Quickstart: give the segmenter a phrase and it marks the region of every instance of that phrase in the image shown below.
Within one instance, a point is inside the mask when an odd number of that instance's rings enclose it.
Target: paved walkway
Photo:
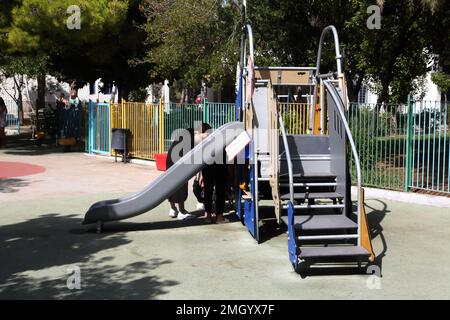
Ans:
[[[284,230],[267,231],[265,241],[258,246],[239,221],[223,225],[207,225],[200,218],[188,223],[167,218],[168,206],[166,201],[151,212],[126,221],[106,224],[106,232],[99,234],[93,232],[92,227],[81,225],[84,213],[93,202],[136,192],[160,174],[152,166],[116,163],[110,160],[87,156],[82,153],[65,153],[55,148],[31,146],[25,141],[21,147],[0,150],[0,161],[28,163],[45,167],[46,171],[34,175],[0,180],[0,258],[0,298],[54,298],[181,299],[317,299],[450,298],[450,256],[447,251],[450,240],[450,213],[447,209],[376,199],[367,199],[366,208],[374,236],[374,245],[383,274],[378,290],[377,282],[365,275],[355,274],[347,269],[316,273],[304,279],[293,271],[287,258],[287,238]],[[70,270],[77,267],[81,270],[81,289],[69,290],[66,285]],[[195,206],[191,196],[186,208],[193,210]]]

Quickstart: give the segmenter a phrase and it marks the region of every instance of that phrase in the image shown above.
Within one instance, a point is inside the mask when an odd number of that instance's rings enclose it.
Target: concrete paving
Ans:
[[[373,242],[382,274],[381,278],[355,273],[353,269],[315,271],[304,279],[293,271],[287,256],[287,237],[284,229],[273,229],[265,234],[265,241],[258,245],[238,220],[222,225],[207,225],[199,218],[188,223],[169,218],[167,201],[153,211],[126,221],[107,224],[104,233],[96,234],[91,226],[80,225],[84,214],[93,202],[132,193],[140,189],[160,174],[154,167],[134,164],[122,164],[77,153],[63,153],[58,149],[33,147],[25,144],[20,148],[0,150],[1,161],[18,161],[46,166],[46,171],[40,174],[8,180],[0,180],[0,299],[90,298],[97,299],[404,299],[450,298],[450,213],[448,209],[387,200],[367,199],[366,209],[374,236]],[[77,267],[81,272],[81,289],[69,290],[66,283]],[[186,208],[193,210],[196,206],[191,195]]]

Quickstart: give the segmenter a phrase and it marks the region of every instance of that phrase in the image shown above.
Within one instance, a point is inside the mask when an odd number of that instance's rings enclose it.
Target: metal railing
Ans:
[[[111,129],[115,128],[124,129],[129,129],[131,133],[129,152],[133,157],[143,159],[154,159],[154,155],[161,152],[160,143],[160,131],[159,115],[161,111],[161,106],[157,104],[130,102],[125,102],[118,104],[111,104]]]
[[[413,189],[450,194],[450,115],[447,104],[429,101],[412,101],[408,104],[384,105],[350,103],[346,112],[347,120],[357,148],[360,161],[364,186],[405,191]],[[91,150],[97,150],[104,154],[108,153],[111,128],[126,128],[131,130],[132,136],[131,152],[134,157],[144,159],[153,159],[156,153],[167,151],[170,145],[172,132],[178,129],[192,127],[201,121],[210,123],[214,129],[235,119],[235,104],[224,103],[186,104],[170,103],[170,110],[164,110],[164,104],[152,104],[125,102],[121,104],[112,104],[109,112],[98,109],[84,132],[91,132],[93,140],[89,141],[95,145]],[[278,103],[279,112],[287,134],[308,134],[308,104],[290,103]],[[354,183],[356,181],[356,167],[351,162],[350,167]],[[108,128],[108,121],[112,122]]]
[[[164,110],[164,151],[168,150],[171,144],[172,140],[172,134],[179,129],[193,128],[199,125],[203,121],[205,108],[203,104],[190,104],[168,103],[169,108]]]
[[[308,134],[310,125],[310,117],[311,105],[306,103],[278,103],[279,111],[282,117],[287,133],[287,134],[300,135]]]
[[[87,133],[87,149],[89,153],[93,153],[107,155],[111,154],[111,124],[110,103],[101,103],[89,102],[88,107],[88,121],[89,125]]]
[[[114,151],[110,148],[111,132],[112,128],[129,129],[131,133],[129,150],[132,157],[143,159],[153,160],[155,154],[164,152],[168,150],[172,141],[172,133],[179,129],[193,128],[206,121],[215,129],[226,123],[234,121],[235,113],[235,105],[228,103],[216,103],[192,104],[160,103],[156,104],[123,101],[119,104],[101,103],[89,103],[88,127],[85,129],[88,135],[85,152],[104,154],[110,154]]]
[[[279,114],[278,119],[282,138],[285,152],[287,165],[288,169],[289,189],[289,194],[290,194],[289,198],[292,206],[294,203],[294,184],[293,173],[292,160],[289,148],[289,144],[288,144],[286,132],[282,114],[280,111]]]
[[[448,108],[448,104],[432,101],[410,101],[406,104],[363,104],[351,103],[347,115],[350,125],[360,156],[364,182],[366,186],[396,190],[407,191],[414,189],[449,194],[450,170],[450,147],[450,122]]]
[[[6,124],[6,128],[7,134],[20,134],[20,125],[19,110],[18,106],[16,102],[12,100],[5,100],[6,107],[7,109]]]
[[[349,162],[354,164],[357,192],[357,211],[358,233],[358,245],[361,245],[361,215],[363,213],[362,184],[362,175],[359,156],[357,150],[357,148],[345,115],[344,103],[332,82],[328,80],[323,82],[327,91],[332,99],[334,103],[329,103],[330,109],[330,122],[336,122],[335,134],[346,139],[350,146],[352,158],[354,160]],[[331,132],[332,128],[329,129]],[[329,127],[331,127],[330,123]]]

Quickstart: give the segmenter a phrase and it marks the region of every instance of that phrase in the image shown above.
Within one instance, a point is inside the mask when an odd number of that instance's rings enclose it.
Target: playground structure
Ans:
[[[297,270],[301,261],[307,265],[312,262],[342,258],[360,263],[364,261],[374,261],[375,257],[372,247],[364,209],[364,195],[358,154],[345,115],[347,99],[345,87],[345,79],[342,69],[338,35],[334,25],[324,29],[320,39],[316,67],[258,67],[253,65],[254,57],[252,27],[247,23],[242,40],[241,65],[242,83],[240,97],[241,106],[239,118],[245,123],[245,129],[253,139],[248,151],[250,167],[244,171],[240,182],[248,182],[240,193],[243,197],[244,223],[256,240],[260,240],[260,226],[265,218],[259,216],[259,207],[263,200],[272,200],[276,221],[286,224],[288,231],[288,248],[290,261]],[[290,92],[306,92],[311,93],[306,97],[309,102],[309,117],[307,123],[307,133],[287,135],[280,107],[285,99],[290,99]],[[325,37],[329,34],[333,36],[335,48],[336,72],[322,74],[320,69],[322,49]],[[356,207],[356,215],[352,209],[349,164],[352,159],[356,169],[357,192]]]
[[[242,34],[238,100],[236,107],[236,121],[227,123],[215,131],[142,191],[129,197],[98,202],[91,206],[85,216],[84,223],[97,223],[97,231],[101,232],[104,222],[126,219],[146,212],[156,207],[181,185],[189,180],[209,163],[212,157],[203,155],[203,149],[214,149],[213,155],[220,152],[245,130],[251,139],[245,150],[246,164],[235,164],[235,191],[236,213],[256,240],[261,241],[260,227],[269,219],[287,225],[289,259],[296,270],[315,262],[331,262],[343,260],[354,263],[371,262],[375,259],[364,209],[364,194],[358,155],[345,115],[347,100],[337,32],[334,26],[325,27],[321,36],[318,53],[316,67],[254,67],[253,33],[250,25],[246,23]],[[297,134],[286,134],[282,106],[291,98],[306,99],[306,103],[301,103],[299,112],[308,112],[308,120],[300,125],[305,128]],[[336,72],[322,74],[320,69],[322,46],[328,33],[334,38],[336,65]],[[351,160],[356,168],[357,193],[356,198],[356,213],[352,208],[349,166]],[[273,206],[273,217],[261,216],[259,208],[264,203]],[[217,136],[230,131],[234,133],[223,135],[227,138],[216,140]],[[191,160],[201,158],[203,162],[197,163]],[[291,92],[299,93],[296,98]]]

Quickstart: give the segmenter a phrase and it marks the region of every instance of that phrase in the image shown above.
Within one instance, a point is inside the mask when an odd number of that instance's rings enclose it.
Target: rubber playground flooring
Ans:
[[[450,216],[449,209],[376,199],[367,199],[366,208],[373,235],[374,246],[382,277],[371,277],[352,268],[314,270],[304,279],[294,272],[288,260],[287,237],[284,229],[267,227],[262,244],[256,243],[242,224],[230,215],[230,222],[223,225],[208,225],[200,218],[187,222],[169,218],[167,201],[152,211],[129,220],[107,224],[103,233],[96,234],[93,227],[80,224],[85,212],[93,202],[136,192],[160,174],[154,167],[120,163],[76,153],[64,153],[50,148],[48,152],[9,148],[0,151],[0,161],[21,162],[45,167],[45,172],[23,177],[0,179],[0,258],[0,299],[9,299],[210,299],[397,299],[450,298],[450,256],[447,251],[450,240]],[[75,269],[79,270],[80,288],[68,289],[67,282]],[[190,195],[187,205],[188,210],[194,210],[195,203]]]

